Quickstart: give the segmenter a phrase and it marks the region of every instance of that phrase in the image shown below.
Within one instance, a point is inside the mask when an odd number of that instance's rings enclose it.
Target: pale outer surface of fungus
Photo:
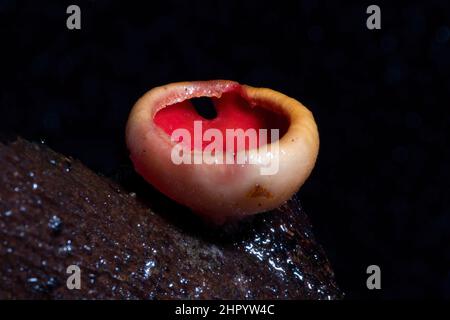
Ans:
[[[303,184],[310,174],[315,164],[319,147],[319,139],[317,127],[311,112],[298,101],[274,90],[263,88],[256,88],[225,80],[216,80],[212,81],[180,82],[154,88],[149,91],[137,101],[130,113],[126,129],[126,141],[135,170],[160,191],[174,200],[190,208],[196,213],[219,222],[227,218],[258,213],[276,208],[291,197]],[[237,90],[251,106],[262,107],[280,113],[289,120],[288,131],[274,143],[278,144],[278,152],[260,154],[261,163],[276,156],[279,168],[275,175],[262,175],[259,164],[174,164],[171,158],[172,149],[176,143],[171,141],[170,136],[153,121],[155,114],[164,107],[189,99],[199,97],[219,97],[225,92]]]

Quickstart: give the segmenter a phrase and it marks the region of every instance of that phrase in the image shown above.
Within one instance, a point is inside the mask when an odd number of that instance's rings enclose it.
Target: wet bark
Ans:
[[[13,142],[0,144],[0,298],[101,299],[216,299],[335,299],[343,297],[334,280],[334,274],[322,249],[313,236],[310,223],[298,200],[294,198],[279,209],[220,227],[208,225],[192,214],[189,210],[174,203],[151,188],[136,176],[121,185],[110,179],[96,174],[77,161],[57,153],[45,146],[19,139]],[[66,283],[69,276],[65,270],[71,265],[78,265],[81,271],[81,290],[68,290]]]

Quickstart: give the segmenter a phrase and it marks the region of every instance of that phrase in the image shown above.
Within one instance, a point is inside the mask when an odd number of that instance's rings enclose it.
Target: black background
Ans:
[[[123,1],[0,1],[0,134],[17,134],[35,141],[43,140],[56,151],[75,157],[97,172],[116,178],[131,167],[124,143],[124,128],[130,108],[143,93],[154,86],[185,80],[229,79],[256,86],[270,87],[298,99],[312,110],[319,127],[321,146],[318,162],[312,175],[299,194],[314,226],[316,235],[331,261],[339,284],[349,298],[450,298],[449,133],[450,118],[448,93],[450,89],[450,5],[448,1],[369,2],[327,1],[179,1],[148,2],[145,7],[141,2]],[[369,291],[366,287],[366,267],[372,264],[380,265],[382,273],[382,291]],[[71,3],[81,6],[82,30],[69,31],[66,27],[66,9]],[[371,3],[381,6],[382,30],[366,29],[366,9]]]

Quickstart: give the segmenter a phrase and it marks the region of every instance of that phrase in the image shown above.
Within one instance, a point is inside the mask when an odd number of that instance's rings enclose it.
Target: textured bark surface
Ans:
[[[144,192],[131,193],[110,179],[97,175],[77,161],[54,152],[45,146],[20,140],[0,145],[0,298],[105,299],[205,299],[209,298],[232,299],[264,299],[268,298],[297,299],[335,299],[343,297],[341,291],[337,288],[332,270],[322,250],[313,237],[310,224],[297,199],[291,200],[279,209],[219,228],[205,224],[186,209],[173,203],[149,187],[143,186]],[[69,290],[66,286],[66,267],[77,264],[81,270],[81,290]]]

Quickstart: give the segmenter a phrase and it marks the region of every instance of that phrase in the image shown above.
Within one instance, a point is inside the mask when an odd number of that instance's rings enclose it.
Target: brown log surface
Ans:
[[[343,295],[336,285],[331,267],[322,249],[313,236],[310,222],[295,197],[279,209],[219,228],[206,225],[188,211],[153,191],[148,194],[133,194],[111,179],[97,175],[78,161],[55,152],[45,146],[20,139],[10,143],[0,143],[0,298],[13,299],[23,298],[56,299],[217,299],[339,299]],[[81,270],[81,290],[69,290],[66,285],[68,265],[78,265]]]

